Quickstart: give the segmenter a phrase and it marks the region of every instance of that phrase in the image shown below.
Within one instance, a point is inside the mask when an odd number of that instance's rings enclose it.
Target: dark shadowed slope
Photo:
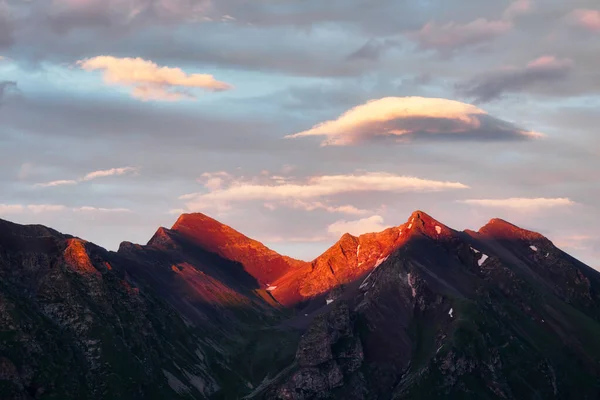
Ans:
[[[600,274],[555,247],[546,237],[495,219],[478,231],[457,232],[418,210],[401,226],[356,237],[348,234],[310,263],[283,257],[263,245],[202,214],[182,215],[171,229],[160,228],[146,246],[124,242],[117,253],[110,253],[92,244],[40,226],[21,226],[0,220],[0,399],[150,398],[287,399],[598,399],[600,390]]]
[[[140,292],[130,280],[124,268],[124,260],[92,244],[41,226],[22,226],[0,220],[0,399],[123,399],[144,398],[153,399],[202,398],[218,390],[219,386],[211,376],[204,359],[206,343],[185,325],[180,316],[150,292]]]
[[[249,398],[280,399],[518,399],[596,399],[600,394],[600,324],[596,314],[600,301],[596,289],[600,281],[600,275],[562,252],[540,235],[517,228],[495,230],[500,221],[494,220],[477,234],[452,231],[422,212],[416,212],[406,223],[405,241],[389,257],[356,285],[349,285],[329,304],[323,302],[322,309],[310,324],[299,345],[295,362],[274,381],[251,394]]]

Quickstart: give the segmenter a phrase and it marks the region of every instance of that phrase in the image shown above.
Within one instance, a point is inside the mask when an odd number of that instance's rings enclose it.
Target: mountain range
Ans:
[[[145,246],[124,241],[115,253],[83,240],[40,225],[24,226],[0,220],[0,399],[296,399],[600,399],[600,273],[563,252],[544,236],[495,218],[477,231],[455,231],[421,211],[415,211],[403,225],[358,236],[347,234],[311,263],[286,257],[203,214],[182,214],[170,229],[160,227]]]

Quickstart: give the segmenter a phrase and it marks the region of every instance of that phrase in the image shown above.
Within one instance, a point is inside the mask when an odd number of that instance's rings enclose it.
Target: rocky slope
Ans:
[[[171,229],[160,228],[146,246],[123,242],[118,253],[110,253],[90,243],[38,226],[20,226],[0,220],[0,399],[156,398],[273,399],[597,399],[600,393],[600,274],[559,250],[545,237],[496,219],[477,231],[454,231],[419,210],[400,226],[356,237],[347,235],[311,263],[284,257],[236,231],[202,214],[182,215]]]
[[[149,291],[141,292],[128,277],[125,260],[92,244],[41,226],[21,226],[0,220],[0,399],[69,399],[98,398],[122,399],[143,398],[154,399],[203,398],[219,390],[219,386],[211,376],[205,361],[206,341],[184,323],[180,315]]]

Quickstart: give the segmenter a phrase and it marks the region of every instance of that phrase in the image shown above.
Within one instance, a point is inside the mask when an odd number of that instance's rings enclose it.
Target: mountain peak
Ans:
[[[411,232],[419,232],[430,237],[447,236],[452,234],[453,230],[435,219],[428,214],[420,210],[415,210],[404,225],[404,227]]]
[[[289,270],[291,266],[301,262],[278,254],[261,243],[244,235],[236,230],[201,213],[181,214],[170,230],[192,243],[210,252],[232,261],[242,264],[245,270],[262,283],[271,282],[281,276]]]
[[[536,232],[530,231],[522,228],[499,218],[493,218],[485,225],[479,229],[478,233],[494,237],[500,239],[512,239],[516,238],[525,239],[537,239],[544,238],[544,236]]]

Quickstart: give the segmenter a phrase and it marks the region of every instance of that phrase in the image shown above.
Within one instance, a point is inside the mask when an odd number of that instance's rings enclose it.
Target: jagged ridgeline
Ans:
[[[160,228],[145,246],[124,242],[116,253],[42,226],[23,226],[0,220],[0,399],[300,399],[600,399],[600,274],[555,247],[547,238],[495,218],[477,232],[451,229],[418,210],[401,226],[357,237],[347,234],[312,263],[291,259],[202,214],[183,214],[170,229]]]

